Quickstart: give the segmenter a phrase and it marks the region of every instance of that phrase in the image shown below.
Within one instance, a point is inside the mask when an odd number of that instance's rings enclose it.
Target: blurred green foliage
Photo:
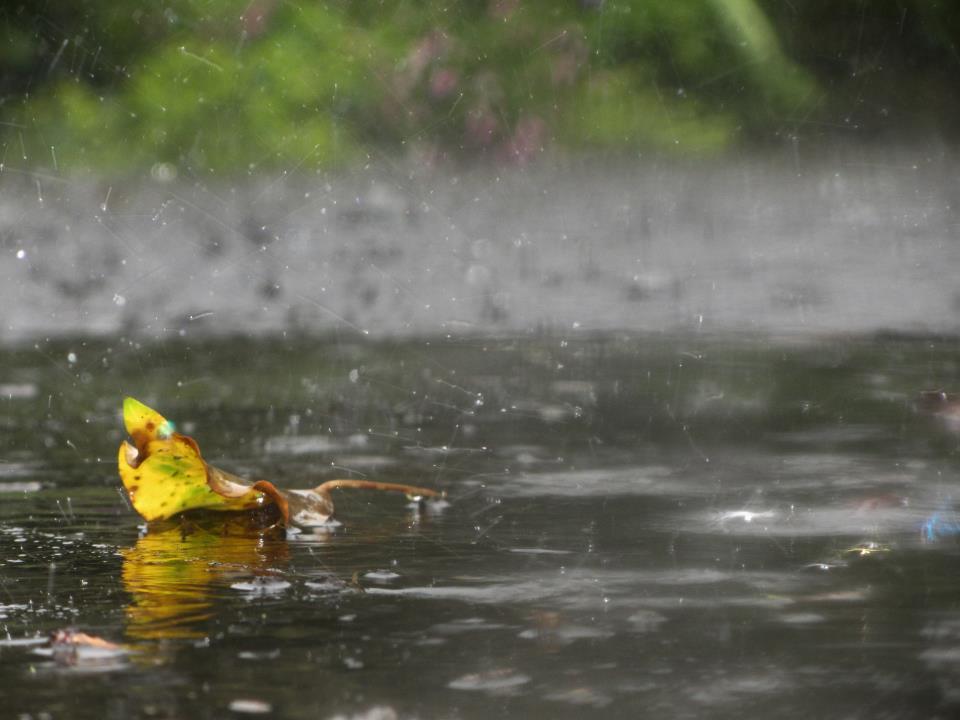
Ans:
[[[913,62],[933,66],[953,51],[958,12],[929,0],[880,3],[816,0],[799,5],[757,0],[136,0],[22,0],[3,9],[0,49],[4,163],[47,166],[59,172],[88,168],[118,171],[168,164],[196,175],[271,167],[328,167],[355,161],[378,148],[423,155],[483,156],[524,163],[546,147],[713,154],[741,141],[787,136],[809,123],[864,114],[850,99],[850,85],[859,86],[859,101],[870,97],[871,74],[880,62],[908,58],[921,46],[925,54]],[[882,95],[890,84],[872,78],[881,95],[868,107],[897,106]],[[928,85],[931,98],[942,87],[935,75]],[[888,44],[894,30],[908,47]]]

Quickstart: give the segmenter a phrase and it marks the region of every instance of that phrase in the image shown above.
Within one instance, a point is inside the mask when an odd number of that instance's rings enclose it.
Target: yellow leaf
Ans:
[[[127,397],[124,402],[124,423],[135,444],[123,442],[119,448],[118,462],[121,479],[133,505],[139,514],[149,521],[166,519],[187,510],[202,509],[225,511],[251,510],[269,504],[267,496],[247,483],[243,492],[234,491],[229,496],[213,491],[208,480],[210,469],[202,458],[197,443],[191,438],[175,432],[173,425],[157,412],[137,400]]]
[[[126,397],[123,404],[124,424],[134,443],[124,441],[118,451],[119,472],[134,509],[148,521],[163,520],[189,510],[248,511],[276,505],[283,525],[295,524],[309,526],[321,525],[333,514],[334,508],[329,491],[338,488],[368,489],[401,492],[414,497],[436,497],[440,494],[433,490],[407,485],[363,480],[341,479],[330,480],[311,490],[282,491],[266,480],[251,482],[207,464],[202,458],[198,445],[194,439],[176,432],[173,424],[157,412],[133,398]]]

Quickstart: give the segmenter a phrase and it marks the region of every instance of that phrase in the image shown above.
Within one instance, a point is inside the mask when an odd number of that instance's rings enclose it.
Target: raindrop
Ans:
[[[152,165],[150,172],[151,177],[157,182],[166,183],[173,181],[177,176],[177,170],[176,166],[170,163],[162,162]]]

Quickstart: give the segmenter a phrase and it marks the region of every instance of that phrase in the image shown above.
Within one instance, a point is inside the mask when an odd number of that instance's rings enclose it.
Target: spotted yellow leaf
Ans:
[[[235,492],[228,496],[214,491],[208,481],[209,468],[201,456],[197,443],[191,438],[175,432],[172,424],[157,412],[133,398],[124,399],[124,422],[134,444],[125,441],[120,445],[118,461],[121,479],[135,510],[148,521],[167,519],[187,510],[202,509],[234,511],[255,509],[267,503],[264,493],[247,485],[243,492]]]
[[[329,492],[337,487],[397,491],[418,497],[437,497],[439,493],[429,489],[399,484],[347,479],[330,480],[310,490],[282,491],[266,480],[249,481],[208,464],[202,458],[198,444],[194,439],[176,432],[174,425],[159,413],[132,397],[126,397],[123,404],[124,425],[133,442],[122,441],[118,453],[119,473],[134,509],[148,521],[163,520],[190,510],[251,511],[275,505],[285,526],[291,523],[308,526],[322,524],[333,514],[334,506]]]

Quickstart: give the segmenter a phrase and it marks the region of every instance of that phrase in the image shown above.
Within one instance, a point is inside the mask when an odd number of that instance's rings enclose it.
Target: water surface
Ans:
[[[219,718],[264,712],[289,718],[690,717],[950,717],[960,702],[959,551],[953,534],[958,442],[948,412],[919,393],[960,387],[956,339],[881,336],[780,343],[757,337],[547,335],[498,340],[438,338],[384,342],[347,338],[182,341],[142,345],[134,341],[44,341],[0,355],[0,691],[11,716],[91,718]],[[445,489],[449,503],[419,507],[395,496],[341,492],[336,526],[287,536],[253,533],[241,520],[200,517],[145,529],[120,492],[114,457],[123,435],[118,410],[125,393],[152,404],[198,439],[206,457],[227,470],[303,488],[334,477],[370,477]],[[61,628],[73,628],[123,645],[109,657],[51,657],[45,637]]]

